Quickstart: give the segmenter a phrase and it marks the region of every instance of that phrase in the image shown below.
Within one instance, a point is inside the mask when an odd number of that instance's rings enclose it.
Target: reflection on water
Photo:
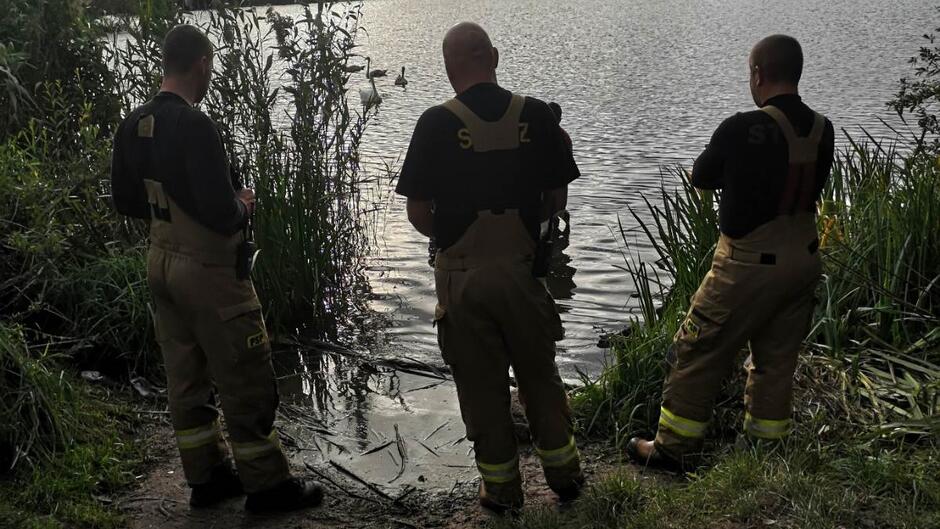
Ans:
[[[804,43],[807,61],[802,89],[809,104],[830,117],[838,129],[887,134],[880,117],[899,127],[884,110],[890,98],[934,11],[930,2],[857,0],[752,2],[748,0],[634,0],[619,2],[600,0],[377,0],[367,2],[361,52],[372,57],[373,67],[396,71],[406,65],[410,82],[407,90],[392,86],[393,78],[376,81],[384,102],[362,141],[365,169],[374,182],[376,250],[370,259],[371,305],[387,323],[372,349],[440,367],[436,338],[430,323],[435,303],[433,275],[427,264],[427,241],[412,229],[404,214],[404,201],[390,193],[395,182],[386,169],[398,167],[420,112],[451,97],[440,54],[440,40],[447,27],[465,18],[482,22],[501,51],[500,81],[507,88],[561,103],[583,177],[570,187],[571,234],[557,242],[547,283],[557,301],[567,333],[557,353],[562,374],[570,380],[578,369],[596,375],[604,352],[597,347],[598,334],[622,327],[637,310],[630,281],[618,267],[623,261],[622,220],[629,254],[655,259],[628,208],[636,208],[642,216],[645,198],[657,204],[662,164],[691,163],[722,118],[751,108],[745,66],[749,47],[761,37],[778,32],[792,33]],[[286,420],[281,422],[295,458],[327,466],[333,461],[388,490],[413,485],[445,489],[474,475],[452,384],[427,369],[407,372],[341,353],[291,349],[276,354]],[[363,75],[355,74],[350,94],[367,84]],[[283,7],[284,14],[298,14],[298,7]]]
[[[807,64],[802,88],[810,105],[831,117],[837,128],[857,132],[862,126],[877,134],[886,133],[879,117],[899,126],[884,109],[893,94],[897,79],[908,72],[907,58],[916,52],[921,35],[934,14],[931,2],[858,0],[753,2],[748,0],[634,0],[619,2],[601,0],[377,0],[366,2],[364,22],[370,33],[361,39],[361,54],[371,56],[373,67],[396,71],[406,65],[410,84],[406,90],[393,86],[393,78],[376,81],[385,101],[364,137],[363,152],[368,170],[381,181],[376,191],[387,208],[376,224],[378,246],[370,261],[370,278],[374,293],[372,307],[391,318],[385,335],[401,349],[440,364],[431,318],[435,302],[432,273],[426,262],[426,241],[407,224],[403,200],[388,194],[393,182],[383,177],[385,166],[398,167],[417,119],[424,109],[452,97],[441,60],[440,41],[447,27],[465,18],[482,22],[501,51],[500,82],[509,89],[561,103],[583,177],[571,186],[569,204],[572,215],[571,243],[556,259],[548,284],[561,310],[567,334],[558,351],[562,375],[572,379],[577,368],[597,374],[603,353],[596,345],[599,332],[621,328],[637,310],[630,281],[616,266],[622,262],[618,217],[623,221],[631,254],[653,258],[627,207],[644,208],[643,197],[656,201],[661,164],[690,163],[725,116],[753,108],[747,88],[746,61],[750,46],[760,38],[776,31],[793,34],[804,43]],[[358,74],[351,89],[365,86],[367,80]]]
[[[297,467],[303,467],[305,462],[321,469],[330,469],[337,464],[380,488],[403,493],[410,487],[448,489],[458,482],[473,479],[471,452],[457,406],[455,388],[446,377],[431,370],[385,367],[368,358],[351,355],[351,350],[319,351],[304,348],[280,350],[274,356],[275,369],[279,375],[279,390],[282,397],[280,429],[282,438]]]

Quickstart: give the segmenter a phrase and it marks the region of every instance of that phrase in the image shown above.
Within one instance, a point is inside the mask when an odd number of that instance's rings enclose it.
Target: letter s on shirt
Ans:
[[[473,142],[470,133],[469,129],[463,128],[458,131],[458,140],[459,138],[461,148],[465,150],[471,149],[473,146]]]

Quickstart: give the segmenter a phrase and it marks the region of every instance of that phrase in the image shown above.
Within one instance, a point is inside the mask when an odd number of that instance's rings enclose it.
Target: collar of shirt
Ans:
[[[801,102],[801,97],[797,94],[782,94],[773,97],[767,100],[764,104],[764,106],[773,105],[771,106],[791,105],[796,104]]]
[[[172,92],[166,91],[160,91],[155,97],[155,99],[174,99],[188,106],[190,106],[188,102],[184,98],[177,94]]]

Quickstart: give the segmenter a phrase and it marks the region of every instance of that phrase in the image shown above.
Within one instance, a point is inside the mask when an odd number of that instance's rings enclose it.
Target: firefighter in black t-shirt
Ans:
[[[690,467],[701,447],[715,399],[740,350],[750,342],[751,358],[745,395],[746,415],[743,430],[756,439],[780,439],[791,431],[792,386],[799,350],[809,328],[814,305],[814,291],[821,273],[815,217],[816,205],[833,165],[834,135],[833,124],[804,104],[797,92],[804,59],[799,43],[791,37],[776,35],[761,40],[750,53],[750,88],[759,110],[736,115],[723,122],[693,167],[692,182],[698,189],[722,191],[719,213],[721,233],[710,270],[692,299],[691,307],[674,340],[674,361],[664,387],[659,428],[654,442],[634,438],[627,444],[627,454],[640,463],[679,469]]]
[[[218,130],[207,116],[193,107],[207,92],[211,76],[213,49],[209,39],[194,26],[180,25],[168,32],[163,45],[164,78],[159,95],[127,115],[115,134],[111,176],[113,200],[118,213],[151,221],[147,274],[155,306],[155,333],[166,364],[170,413],[187,483],[192,487],[190,504],[202,508],[247,491],[246,509],[255,512],[289,510],[318,504],[324,495],[319,484],[292,478],[273,425],[278,399],[270,347],[257,296],[247,273],[248,269],[246,250],[245,228],[254,207],[254,192],[243,188],[231,172]],[[237,471],[230,464],[220,426],[213,384],[218,388]]]
[[[468,437],[474,444],[476,463],[481,476],[480,504],[498,512],[521,507],[523,500],[515,435],[510,411],[509,368],[514,370],[536,448],[549,485],[563,501],[577,497],[583,481],[566,392],[555,363],[555,342],[562,337],[561,323],[550,294],[532,273],[540,222],[566,206],[568,184],[580,175],[552,112],[544,102],[508,92],[496,84],[497,53],[484,30],[475,24],[461,23],[446,33],[443,49],[447,74],[458,97],[426,111],[418,121],[396,191],[407,197],[408,218],[420,233],[435,238],[439,249],[436,259],[435,276],[438,303],[434,314],[443,358],[452,370]]]

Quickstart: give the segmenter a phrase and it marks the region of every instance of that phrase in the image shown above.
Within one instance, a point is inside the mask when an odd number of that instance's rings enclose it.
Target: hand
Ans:
[[[253,214],[255,209],[256,201],[256,196],[253,190],[249,188],[243,188],[237,192],[237,197],[245,206],[249,214]]]

